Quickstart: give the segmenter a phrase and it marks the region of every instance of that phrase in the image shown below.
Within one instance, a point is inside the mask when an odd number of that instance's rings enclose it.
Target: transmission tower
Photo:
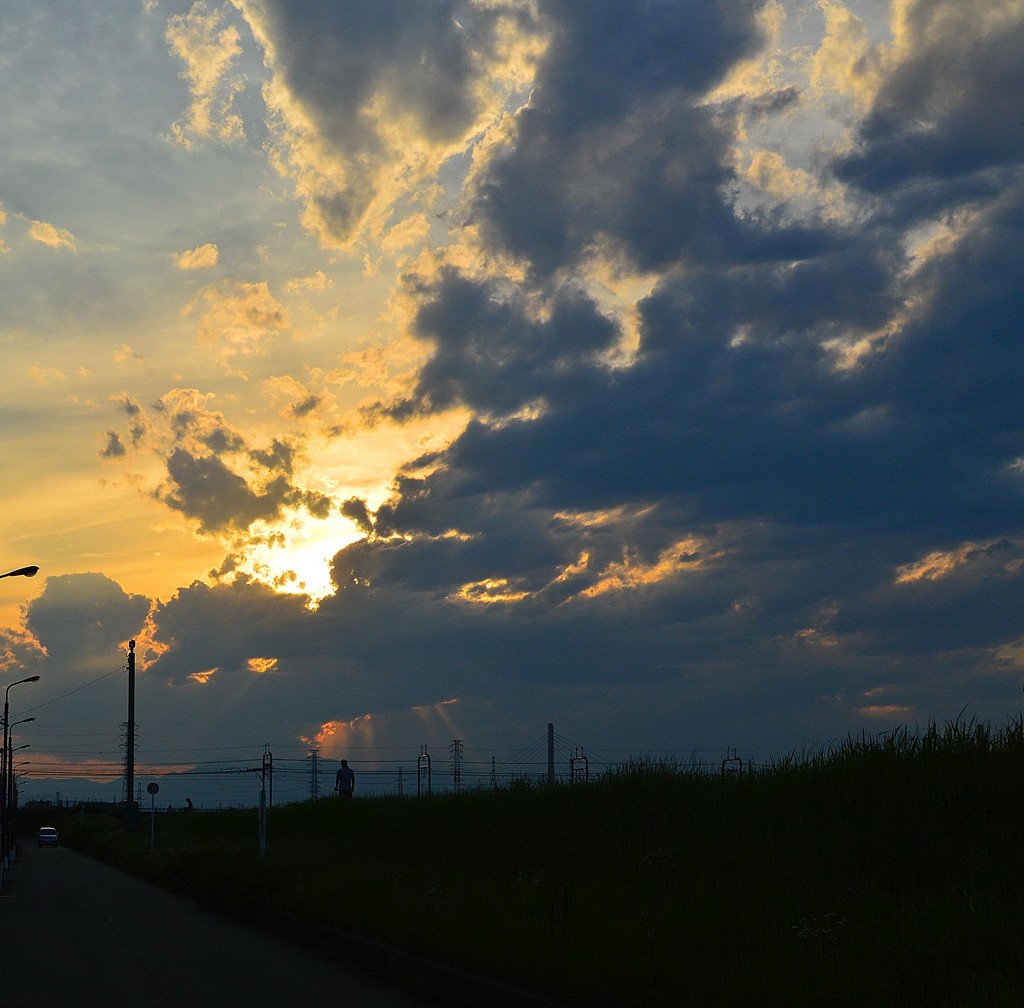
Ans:
[[[456,789],[461,788],[462,782],[462,763],[464,752],[463,740],[459,739],[455,739],[450,743],[449,750],[452,767],[453,780],[453,784]]]
[[[319,766],[320,758],[319,749],[315,747],[310,752],[308,758],[310,762],[310,797],[314,800],[318,799],[320,795],[319,786]]]

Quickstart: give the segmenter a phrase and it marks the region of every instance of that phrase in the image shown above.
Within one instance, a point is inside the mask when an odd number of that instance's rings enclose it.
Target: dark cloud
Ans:
[[[289,476],[293,471],[296,452],[294,446],[275,438],[269,449],[254,449],[249,452],[250,459],[258,465],[272,471],[279,471]]]
[[[148,433],[148,425],[140,405],[131,396],[124,394],[119,400],[124,411],[129,420],[129,437],[133,448],[139,448],[144,442]]]
[[[393,416],[467,405],[476,417],[450,446],[414,462],[374,517],[375,538],[347,547],[334,560],[338,597],[321,607],[328,614],[350,602],[435,614],[422,625],[448,627],[447,663],[477,648],[494,674],[564,681],[640,680],[712,669],[734,682],[744,667],[772,693],[780,717],[789,703],[818,711],[828,695],[849,723],[860,708],[905,710],[966,697],[1008,696],[993,655],[1019,637],[1021,508],[1024,425],[1018,388],[1024,365],[1018,339],[1022,210],[1016,119],[1000,137],[977,105],[999,75],[1012,94],[1019,74],[1005,55],[1020,48],[1016,22],[992,33],[938,31],[923,4],[914,9],[921,43],[892,73],[862,131],[862,147],[839,164],[840,177],[871,190],[875,197],[855,219],[785,229],[770,216],[740,215],[730,201],[732,122],[702,103],[705,90],[758,40],[753,21],[714,5],[646,5],[664,31],[635,38],[624,26],[637,12],[625,5],[580,9],[543,6],[552,38],[529,106],[520,113],[508,146],[480,176],[475,211],[486,243],[534,267],[526,284],[448,269],[416,285],[415,333],[433,346],[412,396],[390,407]],[[662,273],[638,308],[639,347],[628,362],[608,363],[621,330],[570,276],[604,239],[633,265]],[[969,205],[974,213],[956,224],[956,239],[914,258],[920,215]],[[673,45],[689,55],[700,33],[682,27],[697,8],[712,34],[691,61],[658,59]],[[936,550],[955,558],[934,575],[900,578],[897,573]],[[793,102],[786,92],[759,110],[766,115]]]
[[[436,349],[419,374],[413,396],[385,411],[400,418],[413,412],[442,411],[459,404],[487,414],[507,415],[535,402],[553,403],[581,394],[580,383],[592,383],[595,361],[610,349],[620,335],[616,326],[602,315],[590,299],[572,287],[561,288],[548,300],[543,321],[527,321],[524,293],[503,283],[469,279],[453,270],[445,270],[436,281],[421,286],[418,293],[422,303],[413,325],[416,335],[432,343]]]
[[[99,572],[48,577],[43,593],[26,607],[26,626],[46,652],[50,667],[64,676],[80,679],[97,670],[106,671],[117,667],[124,642],[140,633],[150,608],[150,600],[143,596],[128,594],[115,582]]]
[[[286,508],[302,508],[315,518],[326,519],[332,511],[332,501],[326,494],[296,486],[293,476],[301,448],[285,437],[273,437],[268,447],[251,448],[220,412],[209,409],[205,397],[193,389],[177,389],[163,396],[154,406],[155,420],[151,420],[139,406],[126,396],[123,403],[131,420],[133,447],[150,449],[162,455],[167,477],[152,495],[172,509],[195,521],[203,533],[243,532],[256,521],[271,521],[280,517]],[[113,431],[108,437],[107,451],[125,455],[119,436]]]
[[[914,3],[908,13],[910,55],[889,76],[860,128],[860,146],[838,162],[841,176],[875,193],[905,190],[904,201],[914,201],[933,211],[996,190],[1008,169],[1017,175],[1024,150],[1024,128],[1018,111],[1024,98],[1024,23],[999,16],[988,3],[977,0]]]
[[[120,439],[119,433],[112,431],[107,431],[105,435],[105,443],[100,452],[101,457],[110,459],[123,457],[126,453],[126,450]]]
[[[474,200],[475,215],[488,242],[527,261],[542,275],[578,262],[605,240],[642,270],[658,269],[680,259],[699,261],[786,256],[794,258],[821,238],[798,228],[753,231],[732,210],[734,126],[729,115],[702,100],[738,59],[753,53],[762,41],[756,18],[761,2],[626,3],[612,0],[581,5],[556,2],[540,5],[550,41],[539,68],[529,105],[519,111],[509,148],[488,167]]]
[[[311,414],[321,405],[324,400],[324,396],[314,395],[311,394],[300,401],[293,404],[290,408],[290,413],[295,417],[300,419]]]
[[[341,504],[340,509],[341,514],[353,521],[364,532],[368,534],[372,532],[373,528],[372,519],[366,502],[359,498],[353,497]]]
[[[259,520],[268,521],[280,517],[284,507],[304,507],[315,517],[324,518],[330,513],[331,499],[324,494],[295,488],[285,475],[279,475],[254,489],[244,478],[233,471],[217,456],[198,457],[178,447],[166,459],[167,482],[155,492],[155,496],[170,508],[196,521],[203,532],[223,532],[231,529],[242,530]]]

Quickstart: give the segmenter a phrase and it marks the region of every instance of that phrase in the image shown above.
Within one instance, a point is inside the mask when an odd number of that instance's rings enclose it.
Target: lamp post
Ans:
[[[14,855],[19,851],[16,839],[16,819],[18,803],[18,794],[16,770],[20,767],[30,764],[30,760],[24,760],[11,766],[11,783],[9,807],[10,812],[9,819],[9,828],[13,841],[11,854],[13,863]],[[28,747],[28,744],[15,748],[13,752]]]
[[[3,818],[0,822],[0,864],[6,866],[8,853],[7,840],[8,834],[6,810],[6,801],[8,792],[7,781],[9,764],[7,758],[7,751],[9,743],[9,730],[12,726],[9,721],[9,693],[11,688],[24,683],[40,681],[41,676],[35,675],[15,682],[8,685],[5,690],[5,695],[3,717],[3,749],[0,753],[0,810],[3,814]],[[30,718],[25,721],[34,721]]]
[[[9,731],[7,737],[7,747],[5,763],[6,769],[6,788],[3,809],[3,820],[0,826],[0,846],[5,864],[9,865],[14,862],[11,856],[12,843],[15,839],[12,829],[13,821],[14,788],[13,783],[13,752],[29,747],[28,743],[13,748],[13,732]],[[35,716],[11,723],[10,728],[26,723],[34,722]]]

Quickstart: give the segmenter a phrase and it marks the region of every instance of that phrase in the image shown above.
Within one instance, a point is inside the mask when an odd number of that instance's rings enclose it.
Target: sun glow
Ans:
[[[322,520],[295,519],[286,527],[254,529],[257,534],[249,542],[236,544],[219,576],[247,576],[271,587],[277,592],[309,595],[311,607],[334,591],[330,576],[331,560],[337,552],[364,535],[352,521],[338,514]]]

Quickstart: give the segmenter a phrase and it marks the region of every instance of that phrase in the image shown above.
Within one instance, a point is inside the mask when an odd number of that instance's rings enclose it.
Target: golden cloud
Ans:
[[[35,220],[30,224],[29,233],[31,238],[51,248],[58,249],[65,248],[77,253],[76,241],[74,237],[68,230],[60,229],[49,223]]]
[[[192,102],[183,120],[174,123],[171,128],[175,140],[190,149],[192,145],[191,137],[229,142],[244,136],[242,119],[231,111],[235,98],[244,88],[244,79],[233,71],[233,63],[241,53],[238,30],[233,26],[222,27],[224,15],[221,10],[211,10],[204,0],[197,0],[187,14],[171,16],[165,36],[171,52],[186,65],[180,76],[188,81]]]
[[[277,671],[278,667],[278,658],[253,657],[248,660],[247,664],[247,668],[251,671],[260,675]]]
[[[219,361],[224,364],[234,355],[255,355],[262,352],[264,343],[285,329],[290,328],[290,321],[285,308],[271,293],[267,283],[232,283],[206,287],[194,302],[186,307],[183,314],[189,314],[199,301],[205,302],[206,307],[199,325],[200,342],[216,346]]]
[[[210,243],[206,243],[194,249],[182,253],[177,259],[178,268],[184,270],[195,270],[211,268],[217,264],[219,257],[219,251],[217,245]]]

